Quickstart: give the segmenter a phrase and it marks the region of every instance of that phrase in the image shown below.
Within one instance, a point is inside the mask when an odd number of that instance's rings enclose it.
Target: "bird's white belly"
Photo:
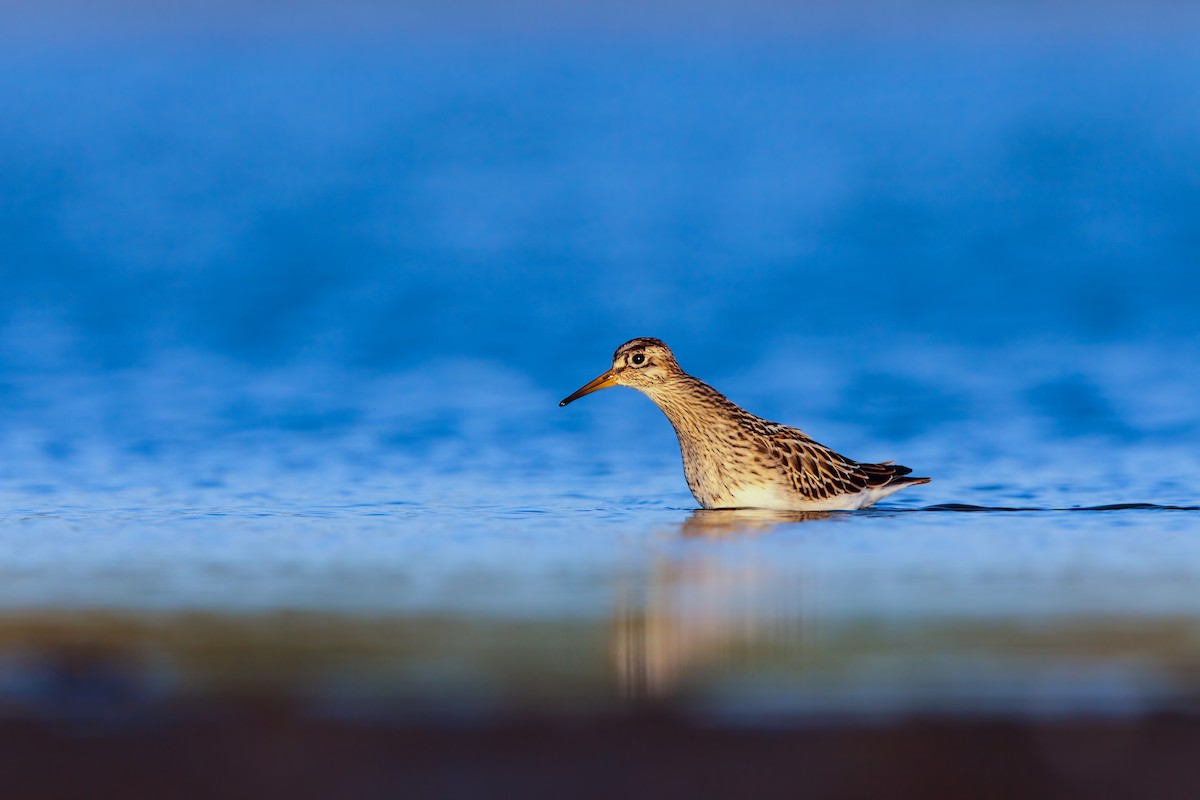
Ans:
[[[854,510],[865,507],[900,489],[902,485],[893,485],[878,488],[866,489],[856,493],[839,495],[819,500],[807,499],[780,487],[768,486],[750,486],[737,489],[732,492],[730,502],[724,507],[735,508],[750,508],[797,511],[821,511]]]

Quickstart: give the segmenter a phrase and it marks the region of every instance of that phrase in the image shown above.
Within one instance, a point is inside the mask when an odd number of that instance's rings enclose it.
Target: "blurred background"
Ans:
[[[1200,175],[1200,15],[1191,4],[827,3],[496,4],[486,3],[82,3],[6,3],[0,11],[0,270],[0,396],[4,491],[60,484],[83,456],[111,458],[110,470],[197,456],[269,430],[273,449],[324,436],[348,441],[322,450],[322,462],[457,442],[481,450],[547,431],[558,441],[585,421],[626,420],[670,460],[673,439],[647,403],[608,395],[563,412],[552,403],[599,372],[618,343],[639,334],[665,338],[686,366],[758,412],[893,458],[904,437],[933,437],[968,418],[979,435],[1020,422],[1036,435],[1196,442]]]
[[[1200,461],[1200,7],[1191,2],[659,2],[202,2],[43,0],[0,4],[0,709],[107,710],[178,693],[293,688],[325,710],[370,707],[382,696],[453,714],[506,698],[547,705],[676,699],[742,721],[781,714],[957,711],[1110,713],[1195,707],[1200,691],[1200,557],[1194,508]],[[621,341],[648,334],[668,341],[684,366],[757,414],[792,424],[859,460],[896,459],[935,481],[891,497],[881,511],[809,523],[694,514],[670,426],[636,392],[608,391],[561,410],[557,401],[605,369]],[[949,504],[1036,510],[971,514],[914,512]],[[1037,509],[1143,504],[1111,512],[1044,512]]]

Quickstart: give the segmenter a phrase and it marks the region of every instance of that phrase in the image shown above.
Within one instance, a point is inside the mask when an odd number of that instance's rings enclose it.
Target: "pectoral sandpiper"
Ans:
[[[666,415],[678,436],[687,484],[703,508],[757,508],[804,511],[860,509],[907,486],[931,481],[925,477],[907,477],[911,469],[891,463],[860,463],[836,453],[795,428],[768,421],[748,413],[708,385],[683,371],[666,345],[656,338],[635,338],[617,348],[611,368],[560,402],[561,407],[589,393],[613,386],[630,386],[648,396]]]

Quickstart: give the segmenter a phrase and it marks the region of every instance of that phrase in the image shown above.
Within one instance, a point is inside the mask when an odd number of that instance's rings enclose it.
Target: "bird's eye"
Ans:
[[[638,365],[642,364],[645,360],[645,355],[641,353],[637,353],[632,356],[631,361],[633,364]]]

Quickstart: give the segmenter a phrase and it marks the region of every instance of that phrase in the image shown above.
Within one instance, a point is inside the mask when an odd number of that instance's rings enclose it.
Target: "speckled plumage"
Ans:
[[[561,402],[562,406],[590,392],[616,385],[630,386],[644,393],[664,412],[678,436],[687,484],[703,508],[762,508],[803,511],[860,509],[908,485],[928,483],[931,479],[907,477],[911,469],[891,463],[862,463],[849,459],[818,443],[796,428],[764,420],[742,409],[712,387],[683,371],[666,345],[656,338],[638,338],[625,343],[614,353],[612,368]]]

